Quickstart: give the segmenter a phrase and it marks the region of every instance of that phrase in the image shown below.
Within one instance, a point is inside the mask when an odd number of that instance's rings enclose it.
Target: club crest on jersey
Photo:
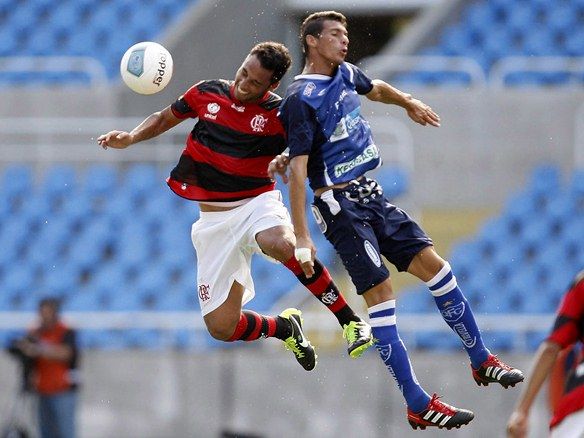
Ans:
[[[209,103],[207,106],[207,110],[208,112],[204,114],[204,117],[207,118],[214,120],[217,118],[217,113],[219,112],[220,108],[219,104],[212,102],[214,103]]]
[[[264,129],[268,120],[267,118],[260,114],[257,114],[257,115],[253,117],[250,123],[251,127],[252,128],[254,132],[263,132]]]
[[[316,87],[316,85],[312,82],[308,82],[303,92],[303,95],[308,97],[311,96],[312,93]]]

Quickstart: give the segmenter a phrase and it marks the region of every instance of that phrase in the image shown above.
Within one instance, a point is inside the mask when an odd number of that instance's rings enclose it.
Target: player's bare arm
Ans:
[[[288,183],[288,179],[287,170],[290,160],[288,154],[284,153],[278,155],[269,163],[268,170],[268,174],[270,178],[275,179],[277,174],[279,174],[283,182],[286,184]]]
[[[369,100],[390,104],[394,104],[403,107],[406,111],[409,117],[415,122],[425,126],[428,124],[436,127],[440,127],[440,117],[433,111],[431,107],[419,100],[414,98],[409,94],[401,91],[382,80],[376,79],[372,81],[373,87],[371,91],[366,96]]]
[[[549,341],[545,341],[537,350],[531,372],[528,378],[528,384],[524,386],[515,408],[507,424],[507,433],[509,438],[525,438],[528,434],[528,419],[531,408],[544,382],[551,372],[561,348],[557,343]]]
[[[161,111],[153,113],[130,132],[115,130],[109,132],[98,137],[97,143],[105,149],[109,147],[117,149],[124,149],[133,144],[156,137],[179,124],[183,120],[176,117],[169,106]]]
[[[296,256],[306,276],[310,278],[314,275],[314,261],[316,249],[311,239],[307,221],[305,207],[306,203],[305,182],[307,175],[307,169],[308,155],[300,155],[291,159],[289,167],[290,169],[289,177],[290,191],[290,210],[297,241],[296,246]],[[306,254],[309,250],[310,256]]]

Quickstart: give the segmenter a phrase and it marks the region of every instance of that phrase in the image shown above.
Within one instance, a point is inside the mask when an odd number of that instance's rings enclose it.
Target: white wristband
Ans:
[[[296,248],[295,251],[295,258],[301,263],[310,262],[312,258],[311,256],[311,252],[310,248]]]

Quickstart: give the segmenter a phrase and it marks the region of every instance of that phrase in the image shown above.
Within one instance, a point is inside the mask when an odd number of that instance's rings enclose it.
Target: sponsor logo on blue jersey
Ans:
[[[344,174],[349,172],[356,167],[369,162],[375,160],[379,158],[379,153],[378,148],[373,144],[369,144],[362,153],[350,161],[338,164],[334,166],[335,177],[339,178]]]

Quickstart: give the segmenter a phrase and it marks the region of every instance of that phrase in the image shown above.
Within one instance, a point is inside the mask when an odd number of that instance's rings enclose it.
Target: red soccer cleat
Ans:
[[[500,383],[506,390],[509,386],[513,387],[518,383],[523,381],[524,379],[523,373],[518,369],[512,368],[506,364],[499,360],[497,356],[490,354],[486,361],[477,369],[471,367],[474,380],[480,386],[482,385],[487,386],[491,383]]]
[[[427,427],[433,426],[434,427],[450,429],[454,428],[458,428],[469,423],[474,417],[474,413],[468,410],[454,407],[440,401],[438,394],[433,394],[432,398],[429,403],[426,409],[417,414],[408,409],[407,414],[409,424],[415,429],[419,428],[423,430]]]

